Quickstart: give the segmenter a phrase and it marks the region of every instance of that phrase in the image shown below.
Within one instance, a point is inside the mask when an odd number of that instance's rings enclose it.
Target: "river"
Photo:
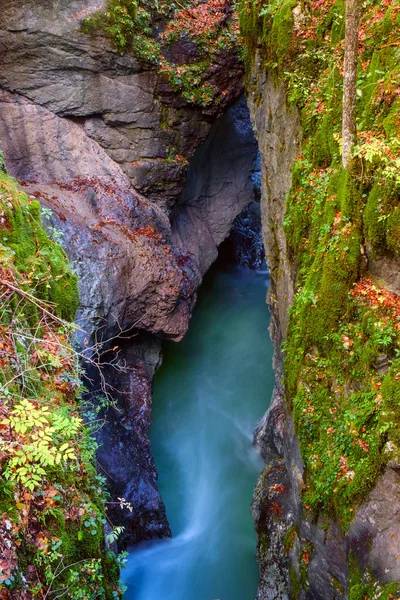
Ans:
[[[166,505],[167,513],[174,539],[142,545],[130,553],[123,578],[127,587],[126,600],[255,600],[258,572],[255,556],[256,540],[250,510],[253,488],[263,464],[252,446],[252,436],[257,421],[267,409],[273,388],[272,347],[268,332],[269,315],[265,300],[268,280],[266,273],[217,264],[206,277],[201,289],[188,334],[181,343],[166,343],[163,364],[155,379],[151,441],[153,453],[159,474],[159,488]]]

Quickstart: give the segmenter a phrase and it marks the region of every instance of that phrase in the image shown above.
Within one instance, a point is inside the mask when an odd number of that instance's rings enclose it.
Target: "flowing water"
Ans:
[[[159,474],[159,488],[165,503],[174,538],[145,545],[131,551],[123,578],[128,587],[126,600],[255,600],[258,572],[255,556],[256,541],[250,511],[253,489],[262,464],[252,445],[252,435],[256,424],[267,408],[273,387],[272,348],[268,333],[269,315],[265,302],[267,274],[234,267],[216,267],[209,273],[201,289],[188,334],[180,344],[166,344],[163,365],[156,377],[153,407],[152,448]]]

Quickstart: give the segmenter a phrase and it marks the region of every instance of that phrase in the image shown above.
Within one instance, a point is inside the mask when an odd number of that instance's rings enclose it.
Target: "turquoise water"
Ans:
[[[168,343],[165,348],[163,365],[156,377],[153,404],[152,448],[159,474],[159,485],[173,533],[173,539],[144,545],[131,552],[124,575],[127,586],[126,600],[255,600],[258,572],[255,555],[256,542],[250,510],[253,489],[262,464],[252,445],[252,437],[257,421],[267,409],[273,388],[272,347],[268,333],[269,315],[265,300],[267,288],[267,274],[234,267],[224,269],[214,268],[203,284],[187,336],[180,344]]]

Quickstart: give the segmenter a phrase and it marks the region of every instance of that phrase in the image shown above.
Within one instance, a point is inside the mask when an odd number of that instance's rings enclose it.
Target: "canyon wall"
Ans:
[[[398,415],[395,405],[399,387],[397,381],[399,339],[394,332],[386,346],[373,332],[387,324],[391,332],[398,329],[398,313],[399,299],[395,273],[399,268],[399,242],[393,242],[393,230],[383,228],[379,240],[371,234],[398,206],[398,188],[390,182],[390,176],[364,161],[365,172],[342,173],[338,143],[341,121],[341,84],[330,53],[345,31],[335,29],[343,9],[341,3],[307,9],[294,2],[285,2],[263,17],[260,4],[243,1],[241,9],[242,29],[248,51],[247,97],[262,160],[262,211],[264,240],[271,282],[268,300],[272,313],[271,334],[275,348],[276,385],[271,406],[257,428],[254,439],[267,465],[257,483],[251,508],[257,532],[260,580],[257,599],[330,599],[393,598],[398,596],[400,538],[397,517],[400,505],[397,445]],[[360,130],[368,126],[379,131],[379,117],[371,117],[369,102],[381,102],[361,87],[359,105]],[[398,117],[398,107],[389,101],[378,106],[387,120]],[[382,189],[389,186],[390,206],[383,191],[377,207],[376,177]],[[380,12],[368,33],[379,41],[382,30],[372,28],[384,17]],[[377,49],[370,67],[385,59]],[[364,49],[365,70],[372,59]],[[391,425],[386,428],[381,423],[390,415]],[[318,48],[308,54],[307,43]],[[386,129],[384,134],[389,141],[392,130]],[[295,59],[301,53],[302,64]]]
[[[368,5],[360,34],[376,40],[376,46],[363,45],[359,87],[360,163],[350,173],[341,168],[340,149],[343,2],[318,2],[311,7],[288,0],[261,14],[258,0],[239,2],[247,54],[247,97],[261,155],[261,207],[266,255],[271,277],[269,296],[276,382],[271,408],[258,427],[255,438],[266,464],[256,487],[252,508],[256,527],[261,577],[258,598],[339,599],[389,598],[399,592],[400,567],[399,490],[399,264],[400,248],[398,160],[396,140],[399,119],[397,40],[393,38],[397,1],[379,11]],[[254,185],[259,169],[257,149],[242,93],[244,69],[233,52],[211,67],[212,83],[220,91],[219,101],[207,106],[190,101],[171,88],[154,65],[139,63],[131,53],[120,54],[105,36],[82,34],[81,23],[89,13],[106,5],[97,0],[88,8],[85,0],[4,0],[0,17],[0,138],[8,171],[31,197],[41,200],[46,231],[64,245],[80,284],[76,340],[87,369],[88,399],[107,399],[102,414],[106,423],[98,430],[98,468],[107,478],[112,500],[109,513],[113,522],[125,524],[127,544],[170,535],[148,439],[151,416],[152,379],[159,364],[163,339],[179,341],[186,332],[200,282],[240,212],[257,196]],[[169,49],[179,64],[199,59],[185,39]]]
[[[304,484],[304,466],[289,404],[286,400],[284,382],[284,359],[281,346],[287,337],[290,311],[295,293],[296,271],[288,256],[286,235],[283,226],[286,209],[286,198],[292,185],[292,171],[296,158],[301,154],[302,132],[298,110],[288,105],[283,85],[279,85],[263,67],[262,54],[257,53],[247,87],[248,102],[262,158],[262,173],[261,202],[264,244],[271,281],[268,298],[271,315],[270,333],[274,346],[274,368],[276,381],[270,408],[258,425],[254,440],[267,466],[261,474],[255,489],[252,505],[252,513],[258,537],[258,559],[260,567],[260,583],[257,598],[286,599],[293,598],[343,598],[348,597],[334,590],[332,582],[333,576],[345,586],[347,577],[346,544],[339,526],[331,522],[327,533],[303,510],[302,491]],[[308,572],[307,591],[298,592],[295,588],[293,573],[300,575],[301,560],[303,549],[312,544],[313,559]]]
[[[81,24],[88,12],[104,7],[104,1],[92,4],[89,11],[86,0],[47,2],[3,1],[0,19],[0,138],[7,168],[29,195],[41,201],[47,231],[63,244],[80,283],[80,305],[77,317],[77,342],[86,362],[90,395],[117,403],[103,412],[105,423],[97,433],[99,471],[107,477],[112,499],[108,512],[114,523],[124,523],[126,543],[171,535],[157,487],[157,475],[148,440],[151,417],[152,379],[160,361],[162,339],[180,340],[185,333],[202,276],[217,256],[217,246],[226,238],[236,217],[254,198],[252,175],[257,167],[257,148],[244,99],[240,97],[243,87],[243,68],[234,54],[229,54],[213,67],[212,80],[222,93],[220,102],[206,108],[186,101],[169,87],[154,66],[139,63],[131,53],[119,54],[101,33],[91,37],[81,32]],[[192,57],[193,48],[184,43],[173,47],[181,62]],[[120,507],[117,498],[124,498],[128,505]]]

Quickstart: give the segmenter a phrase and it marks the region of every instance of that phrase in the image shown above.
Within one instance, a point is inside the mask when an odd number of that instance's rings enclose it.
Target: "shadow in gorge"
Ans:
[[[228,241],[221,250],[219,259],[205,278],[187,336],[179,344],[169,343],[165,344],[163,364],[155,379],[151,436],[151,447],[159,475],[159,488],[165,504],[174,539],[147,543],[132,550],[123,577],[128,587],[126,598],[132,600],[254,600],[259,576],[256,561],[256,541],[250,510],[253,489],[262,464],[252,444],[253,431],[259,418],[265,413],[273,389],[272,346],[268,333],[269,315],[265,301],[268,279],[266,270],[251,270],[233,264]]]

